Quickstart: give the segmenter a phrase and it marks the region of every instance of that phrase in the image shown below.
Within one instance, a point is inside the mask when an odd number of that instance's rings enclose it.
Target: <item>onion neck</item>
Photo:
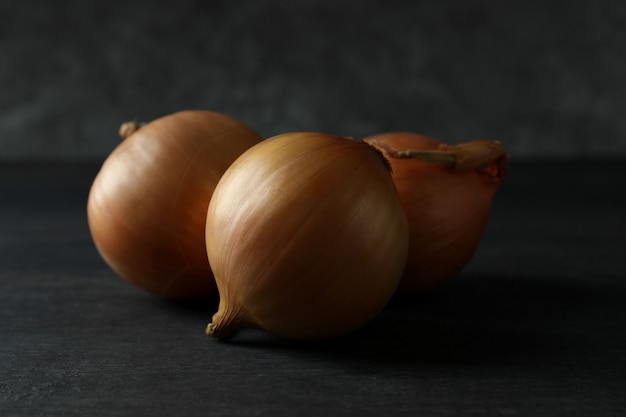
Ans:
[[[129,122],[125,122],[120,126],[119,133],[119,135],[123,138],[121,139],[126,139],[142,127],[144,125],[134,121],[127,121]]]
[[[241,326],[235,322],[231,321],[222,320],[221,317],[216,314],[213,318],[212,322],[208,324],[205,331],[206,335],[223,341],[226,341],[230,339],[240,330]]]
[[[455,145],[441,144],[438,149],[403,149],[393,148],[375,138],[371,139],[365,139],[366,142],[382,150],[387,157],[397,159],[415,159],[448,167],[455,171],[475,170],[488,176],[492,182],[500,182],[506,174],[509,155],[499,141],[483,140],[473,141]]]
[[[213,337],[220,340],[227,340],[233,336],[235,332],[231,331],[227,328],[223,328],[218,326],[211,322],[207,326],[205,332],[207,336]]]

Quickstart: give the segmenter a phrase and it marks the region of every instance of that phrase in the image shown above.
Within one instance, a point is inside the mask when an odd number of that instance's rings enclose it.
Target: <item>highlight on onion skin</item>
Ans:
[[[207,258],[204,239],[204,230],[206,211],[213,191],[222,174],[238,156],[261,140],[260,136],[248,126],[226,115],[202,110],[189,110],[167,115],[142,126],[133,122],[123,124],[119,133],[125,138],[104,162],[91,187],[87,205],[88,223],[95,246],[108,266],[121,277],[143,290],[165,298],[184,299],[217,296],[217,290]]]
[[[474,141],[452,146],[444,144],[430,137],[408,132],[390,132],[365,138],[364,141],[378,148],[387,156],[393,171],[393,179],[407,214],[409,230],[409,253],[405,272],[398,288],[398,293],[413,293],[431,290],[448,282],[460,273],[470,261],[479,244],[487,224],[494,195],[506,175],[508,156],[499,142],[486,140]]]
[[[388,165],[380,153],[366,143],[320,133],[294,132],[267,139],[245,152],[226,172],[218,184],[208,208],[206,224],[206,244],[209,261],[215,274],[220,296],[219,308],[207,328],[207,335],[226,340],[243,328],[257,328],[279,337],[304,340],[324,339],[339,336],[360,328],[380,312],[394,293],[404,269],[408,244],[407,220],[390,174]]]

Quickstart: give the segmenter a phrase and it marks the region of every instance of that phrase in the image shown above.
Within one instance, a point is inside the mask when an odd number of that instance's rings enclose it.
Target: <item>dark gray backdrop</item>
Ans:
[[[145,121],[180,109],[202,108],[225,112],[245,121],[265,136],[293,130],[313,130],[357,137],[388,130],[412,130],[452,143],[486,137],[501,140],[515,157],[554,156],[626,156],[626,2],[621,0],[569,1],[452,1],[236,0],[119,1],[103,0],[0,0],[0,159],[32,158],[104,158],[118,142],[117,126],[128,118]]]

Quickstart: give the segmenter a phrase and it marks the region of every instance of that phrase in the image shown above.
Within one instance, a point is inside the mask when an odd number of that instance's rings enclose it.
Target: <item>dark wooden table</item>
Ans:
[[[163,301],[132,287],[113,274],[100,259],[90,239],[85,212],[87,192],[99,164],[0,163],[0,416],[360,416],[542,416],[619,417],[626,413],[626,161],[512,161],[509,176],[495,201],[492,217],[482,243],[470,265],[452,284],[431,293],[408,299],[394,299],[377,319],[356,333],[341,339],[318,343],[290,343],[253,331],[246,332],[234,343],[222,343],[205,337],[204,329],[216,307],[216,300],[186,304]]]

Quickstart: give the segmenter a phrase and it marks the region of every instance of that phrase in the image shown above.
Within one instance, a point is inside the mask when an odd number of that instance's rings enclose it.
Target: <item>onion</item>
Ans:
[[[220,297],[219,307],[207,329],[207,335],[226,340],[242,328],[257,328],[280,337],[296,339],[322,339],[341,335],[359,328],[377,315],[394,293],[405,265],[408,240],[406,216],[392,181],[387,162],[374,148],[363,142],[319,133],[293,132],[265,140],[245,152],[226,172],[216,188],[208,209],[206,223],[206,244],[209,261],[215,275]]]
[[[406,269],[398,289],[398,293],[410,293],[432,289],[445,283],[459,274],[470,260],[478,246],[487,223],[494,195],[505,175],[507,166],[507,154],[498,142],[484,140],[449,146],[429,137],[407,132],[393,132],[376,135],[363,140],[380,149],[389,159],[393,172],[393,179],[407,214],[410,235],[409,252]]]
[[[207,258],[204,239],[205,216],[211,195],[221,175],[240,154],[261,140],[258,134],[242,123],[226,115],[205,111],[183,111],[162,117],[142,127],[133,122],[122,125],[120,133],[125,139],[107,158],[92,184],[87,205],[88,221],[94,243],[105,262],[119,275],[131,283],[151,293],[168,298],[190,298],[216,295],[217,291]]]

